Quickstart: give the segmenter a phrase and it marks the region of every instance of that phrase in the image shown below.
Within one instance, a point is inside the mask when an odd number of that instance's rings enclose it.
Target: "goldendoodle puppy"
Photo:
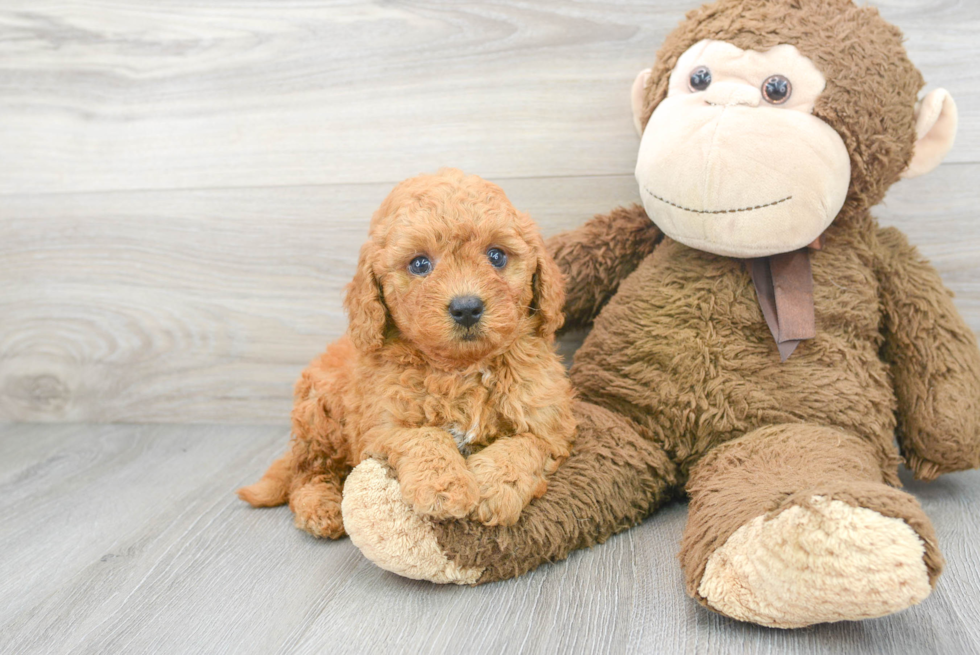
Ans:
[[[385,457],[397,475],[405,499],[417,512],[439,518],[472,517],[488,525],[513,525],[526,505],[546,490],[546,478],[569,453],[576,426],[571,411],[572,391],[553,345],[554,334],[562,322],[563,288],[560,274],[530,217],[515,210],[499,186],[450,169],[401,182],[372,217],[368,242],[361,249],[357,271],[347,290],[345,305],[349,318],[348,335],[333,343],[303,373],[296,386],[290,448],[257,483],[239,490],[239,496],[254,506],[274,506],[288,501],[298,527],[316,536],[336,538],[345,535],[341,514],[342,487],[349,470],[368,456]]]

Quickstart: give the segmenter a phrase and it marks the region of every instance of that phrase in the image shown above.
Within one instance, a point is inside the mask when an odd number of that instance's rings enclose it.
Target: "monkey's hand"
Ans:
[[[879,230],[878,237],[881,248],[879,276],[884,312],[884,354],[891,367],[896,395],[898,400],[899,442],[907,464],[918,479],[932,480],[944,473],[980,467],[980,355],[975,336],[954,307],[951,292],[946,289],[936,271],[907,241],[904,234],[893,228]]]
[[[662,233],[648,217],[642,206],[634,205],[628,208],[617,208],[608,214],[596,216],[578,228],[551,237],[547,242],[548,251],[554,258],[566,281],[565,328],[581,327],[590,323],[604,305],[615,293],[619,285],[653,250],[662,237]]]

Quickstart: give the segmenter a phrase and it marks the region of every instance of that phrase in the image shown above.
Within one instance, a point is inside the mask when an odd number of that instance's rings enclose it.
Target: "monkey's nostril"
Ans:
[[[475,296],[459,296],[452,299],[448,306],[448,310],[455,322],[467,328],[477,323],[480,319],[484,310],[484,305],[481,299]]]

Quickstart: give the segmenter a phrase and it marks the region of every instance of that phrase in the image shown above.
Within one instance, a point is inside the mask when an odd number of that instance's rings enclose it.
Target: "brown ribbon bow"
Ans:
[[[786,253],[748,260],[750,273],[756,290],[761,310],[776,342],[782,362],[786,361],[802,341],[816,337],[812,273],[809,250],[818,250],[822,248],[822,238],[818,238],[806,248]]]

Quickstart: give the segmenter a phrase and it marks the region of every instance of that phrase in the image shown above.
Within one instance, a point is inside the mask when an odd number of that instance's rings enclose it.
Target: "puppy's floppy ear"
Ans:
[[[353,279],[347,286],[344,306],[349,318],[348,334],[357,349],[366,352],[379,349],[384,343],[387,315],[387,310],[383,302],[380,284],[373,271],[373,266],[377,249],[372,240],[361,246],[357,270]]]
[[[539,317],[538,333],[542,336],[553,336],[564,322],[564,316],[562,311],[565,299],[564,281],[560,269],[547,251],[543,241],[540,236],[536,236],[537,268],[533,276],[533,296],[531,304],[532,311]]]

